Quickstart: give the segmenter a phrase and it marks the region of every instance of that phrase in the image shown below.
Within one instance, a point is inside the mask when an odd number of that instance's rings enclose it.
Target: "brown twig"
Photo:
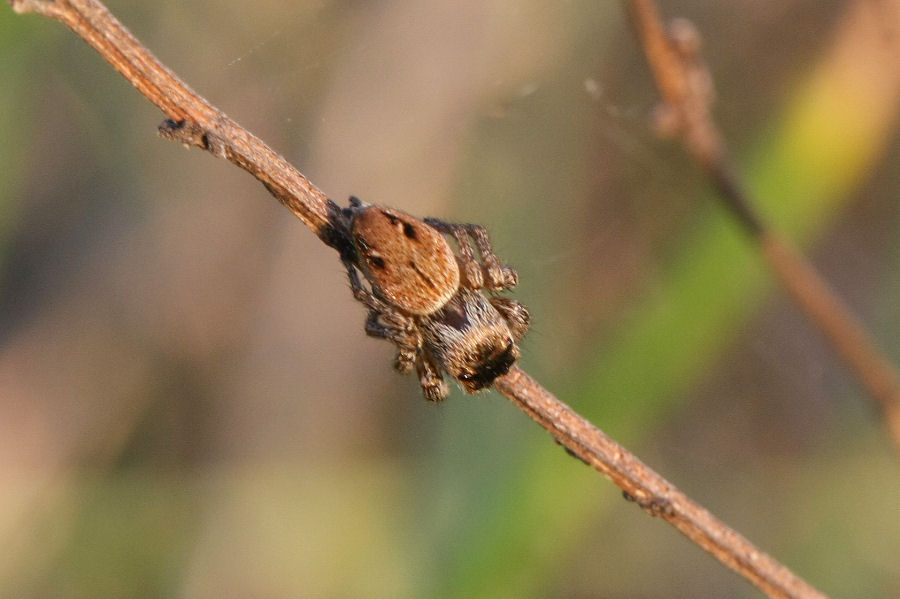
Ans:
[[[892,441],[900,450],[900,375],[879,349],[866,330],[807,260],[783,237],[766,225],[756,211],[728,156],[726,146],[711,114],[714,94],[711,75],[701,57],[699,35],[688,21],[677,18],[668,30],[663,26],[653,0],[627,0],[630,13],[662,97],[662,104],[655,117],[661,134],[679,135],[688,152],[712,180],[722,201],[737,218],[738,222],[759,245],[761,253],[783,286],[812,323],[820,331],[881,409]]]
[[[9,0],[16,13],[36,13],[59,20],[89,44],[169,118],[158,128],[162,137],[207,150],[218,157],[227,159],[247,171],[265,185],[271,193],[327,244],[337,248],[341,241],[334,229],[338,207],[320,190],[286,160],[259,139],[202,98],[166,67],[123,26],[102,3],[91,0]]]
[[[202,148],[231,161],[252,174],[326,243],[342,252],[345,233],[341,228],[337,206],[286,161],[262,142],[197,95],[160,63],[96,0],[10,0],[17,13],[34,12],[60,20],[90,44],[136,87],[169,117],[159,131],[164,137]],[[796,599],[821,599],[825,597],[695,503],[551,394],[518,368],[495,381],[495,387],[544,428],[570,452],[608,477],[621,487],[628,498],[635,501],[651,514],[662,517],[726,565],[746,578],[773,598]]]
[[[747,579],[770,597],[803,599],[824,598],[822,594],[694,502],[624,448],[552,395],[518,367],[514,367],[509,373],[496,381],[494,386],[547,431],[570,452],[606,476],[622,489],[626,497],[634,501],[652,515],[661,517],[727,566]]]

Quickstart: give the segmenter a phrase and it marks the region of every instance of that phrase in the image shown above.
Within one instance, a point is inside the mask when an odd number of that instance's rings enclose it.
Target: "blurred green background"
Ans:
[[[563,452],[545,433],[493,391],[471,398],[457,390],[441,406],[425,403],[414,379],[391,371],[393,348],[363,334],[364,309],[352,299],[338,258],[243,172],[198,150],[186,151],[154,134],[163,116],[63,25],[34,15],[17,16],[0,5],[0,549],[0,597],[607,598],[756,597],[760,594],[665,525],[623,500],[617,488]],[[523,368],[703,505],[829,595],[875,599],[900,596],[900,468],[877,412],[820,337],[788,301],[679,147],[653,137],[646,118],[658,97],[620,2],[177,2],[110,2],[109,6],[156,55],[205,97],[282,153],[341,204],[350,193],[419,214],[487,225],[500,255],[520,272],[517,296],[531,308],[534,326],[523,347]],[[661,3],[665,15],[690,17],[700,29],[718,90],[717,119],[767,218],[803,247],[896,363],[900,363],[900,149],[895,124],[900,94],[899,1],[695,1]]]

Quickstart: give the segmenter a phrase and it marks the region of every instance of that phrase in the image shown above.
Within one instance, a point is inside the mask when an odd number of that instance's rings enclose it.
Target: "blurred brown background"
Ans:
[[[338,258],[242,171],[199,151],[186,151],[155,136],[163,116],[81,41],[54,21],[0,7],[0,537],[0,597],[542,597],[755,597],[759,594],[668,527],[621,500],[619,490],[557,448],[546,434],[493,392],[470,398],[457,390],[439,407],[423,401],[414,377],[392,372],[392,346],[363,335],[364,309],[352,299]],[[207,99],[273,146],[340,204],[351,194],[418,214],[486,225],[498,251],[521,275],[517,296],[532,309],[534,327],[524,344],[524,368],[706,507],[828,594],[876,599],[900,596],[900,469],[875,409],[802,315],[788,303],[679,147],[653,137],[646,118],[658,96],[621,4],[614,2],[110,2],[109,7],[157,56]],[[900,364],[900,148],[896,133],[900,56],[890,54],[900,30],[897,0],[661,2],[665,15],[690,17],[704,35],[706,56],[718,87],[717,118],[768,219],[800,244],[872,331],[893,361]]]

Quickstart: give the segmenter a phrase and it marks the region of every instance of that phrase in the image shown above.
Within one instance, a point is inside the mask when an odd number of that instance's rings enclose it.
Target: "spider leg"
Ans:
[[[364,329],[369,336],[386,339],[394,343],[398,350],[394,364],[395,369],[402,373],[406,373],[412,370],[420,347],[422,343],[421,337],[415,329],[413,320],[409,317],[402,314],[376,296],[362,284],[354,264],[345,262],[354,298],[368,307],[369,311]]]
[[[511,268],[502,264],[498,257],[494,252],[487,232],[483,226],[470,224],[462,226],[474,242],[480,253],[486,276],[486,287],[491,291],[499,291],[516,286],[519,281],[516,272]]]
[[[465,285],[471,289],[476,290],[484,287],[484,278],[481,264],[476,260],[472,246],[466,232],[466,225],[453,224],[431,218],[426,218],[425,223],[442,233],[452,235],[456,242],[460,252],[460,263]]]
[[[514,299],[501,297],[493,297],[488,300],[506,321],[515,341],[519,341],[524,337],[528,330],[530,325],[530,316],[526,307],[521,303]]]
[[[440,367],[435,362],[431,355],[424,351],[419,357],[415,364],[420,383],[425,397],[428,401],[439,402],[446,398],[449,393],[449,388],[442,375]]]
[[[472,224],[456,224],[446,223],[437,219],[425,219],[426,223],[441,232],[453,236],[460,250],[462,264],[468,287],[472,289],[486,288],[490,291],[499,291],[516,286],[518,282],[518,277],[515,271],[511,268],[502,264],[498,257],[494,252],[487,232],[483,226]],[[476,261],[472,247],[473,241],[482,259],[480,264]]]
[[[394,363],[395,369],[404,374],[410,372],[414,365],[418,349],[421,344],[420,337],[408,326],[388,324],[382,321],[386,316],[370,309],[366,322],[365,329],[368,336],[387,339],[396,345],[398,351]]]
[[[362,284],[356,266],[350,261],[344,259],[343,263],[347,271],[351,288],[354,298],[364,304],[372,311],[380,313],[384,311],[387,307],[385,303],[380,300],[369,290]]]

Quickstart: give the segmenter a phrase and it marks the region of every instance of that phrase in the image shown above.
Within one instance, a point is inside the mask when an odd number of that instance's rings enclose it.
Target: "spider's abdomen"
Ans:
[[[445,371],[458,380],[467,392],[472,393],[490,386],[497,377],[506,374],[519,357],[519,351],[512,331],[503,315],[478,291],[462,289],[441,310],[422,320],[425,344],[429,353],[433,356]]]
[[[361,269],[375,290],[393,305],[413,315],[425,315],[433,313],[445,305],[459,288],[460,274],[455,255],[443,235],[423,221],[398,210],[379,206],[363,206],[354,212],[351,228],[351,233]]]

